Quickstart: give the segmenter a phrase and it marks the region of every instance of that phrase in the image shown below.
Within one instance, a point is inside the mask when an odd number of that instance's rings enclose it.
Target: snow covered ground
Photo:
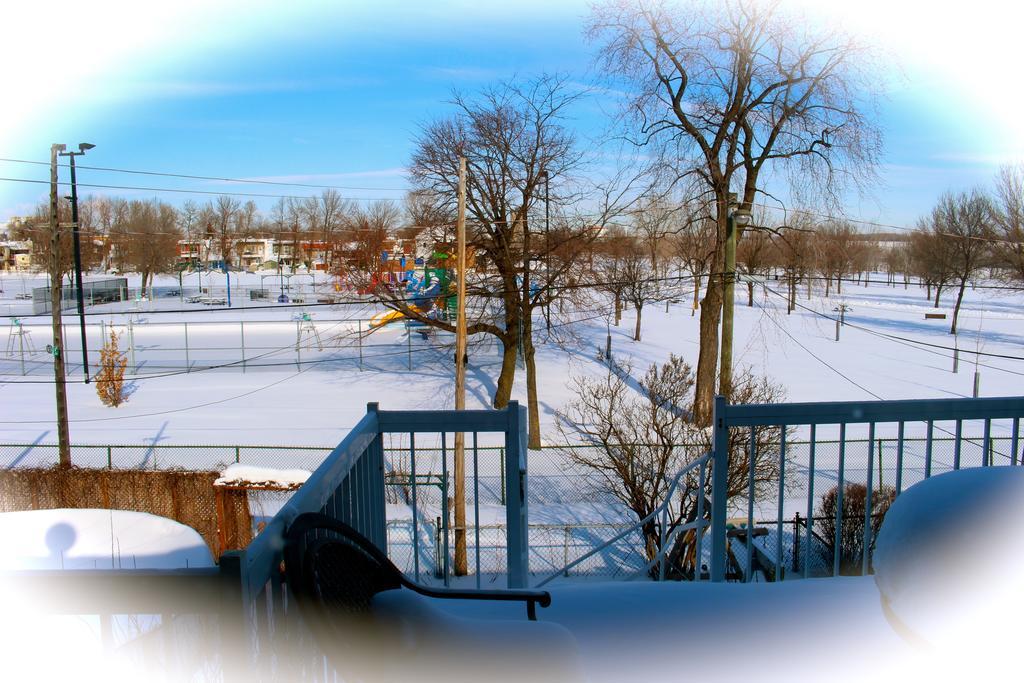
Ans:
[[[379,354],[366,353],[362,371],[351,341],[321,350],[307,337],[296,355],[296,309],[213,308],[187,303],[185,313],[159,313],[182,308],[177,298],[159,298],[132,316],[110,313],[100,318],[121,327],[133,316],[140,363],[128,403],[116,409],[103,407],[91,386],[78,382],[68,385],[72,442],[101,443],[335,445],[364,412],[367,401],[378,401],[383,408],[435,408],[454,405],[450,341],[440,334],[425,342],[413,334],[412,370],[408,370],[407,334],[399,325],[373,333],[366,343],[381,345]],[[807,298],[802,286],[798,309],[787,316],[781,283],[770,281],[756,290],[754,306],[748,308],[742,286],[737,293],[735,358],[738,365],[766,373],[784,386],[789,401],[857,400],[971,396],[974,384],[974,351],[1006,357],[978,356],[981,396],[1018,395],[1024,370],[1024,295],[989,284],[967,292],[957,340],[948,334],[949,320],[924,320],[925,312],[933,312],[922,288],[886,287],[877,275],[868,287],[847,282],[842,296]],[[585,311],[566,311],[555,320],[562,344],[544,343],[544,324],[537,324],[539,391],[544,442],[559,443],[555,413],[573,397],[569,377],[607,372],[595,357],[605,342],[607,304],[598,302]],[[52,383],[45,369],[22,376],[16,347],[0,360],[0,441],[10,443],[55,442]],[[643,342],[631,342],[634,314],[627,309],[620,326],[611,328],[613,353],[620,362],[631,361],[635,375],[672,352],[696,363],[698,317],[692,315],[684,292],[667,314],[662,304],[648,306],[643,313]],[[466,407],[488,406],[500,364],[495,346],[471,350]],[[173,355],[184,366],[182,351],[161,352],[161,346],[180,348],[185,321],[191,335],[204,334],[203,347],[222,347],[231,351],[192,351],[192,365],[232,362],[231,367],[183,374],[161,369]],[[355,318],[368,318],[379,309],[364,306],[308,307],[325,338],[332,325],[343,337]],[[240,368],[238,321],[250,321],[248,344],[277,348]],[[20,306],[14,297],[26,283],[18,276],[4,276],[2,305]],[[77,329],[70,311],[66,317],[71,379],[75,379]],[[833,308],[843,302],[851,307],[839,342],[834,342]],[[513,397],[525,402],[525,375],[518,372]],[[31,328],[37,350],[47,343],[46,327]],[[954,340],[961,350],[958,374],[952,373],[953,353]],[[938,311],[950,314],[954,296],[949,293]],[[25,318],[25,325],[45,325],[45,318]],[[89,343],[97,348],[99,329]]]

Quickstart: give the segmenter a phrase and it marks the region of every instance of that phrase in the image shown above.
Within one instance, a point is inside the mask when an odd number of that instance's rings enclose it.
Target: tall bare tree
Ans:
[[[987,195],[978,189],[967,193],[944,193],[931,214],[931,231],[937,238],[934,243],[943,251],[953,282],[958,288],[957,297],[953,312],[950,334],[956,334],[958,318],[967,282],[974,276],[988,257],[990,243],[993,206]]]
[[[868,181],[877,161],[881,135],[865,113],[865,103],[877,86],[863,68],[865,51],[841,32],[818,29],[816,23],[795,21],[778,10],[778,3],[737,0],[680,4],[663,1],[614,0],[594,8],[589,24],[589,36],[601,42],[599,63],[613,80],[624,81],[629,95],[622,115],[632,142],[658,158],[675,183],[692,184],[713,203],[716,223],[714,272],[721,273],[730,192],[737,192],[740,207],[749,211],[758,195],[761,173],[770,168],[774,178],[789,176],[801,195],[815,191],[831,197],[845,181]],[[700,351],[696,369],[695,412],[701,423],[710,421],[718,358],[718,327],[721,315],[724,277],[710,279],[701,310]]]
[[[1024,284],[1024,163],[1013,166],[1003,166],[997,175],[994,201],[995,205],[995,222],[998,239],[1003,240],[1002,244],[993,244],[993,263],[1012,281],[1019,284]]]

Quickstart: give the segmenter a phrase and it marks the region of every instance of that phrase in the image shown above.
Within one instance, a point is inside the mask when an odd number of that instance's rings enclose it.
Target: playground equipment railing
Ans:
[[[793,464],[788,456],[787,435],[800,429],[807,432],[806,507],[804,538],[800,539],[804,555],[802,576],[808,576],[812,565],[812,548],[822,545],[815,537],[815,481],[821,478],[835,486],[834,537],[831,541],[833,575],[839,574],[843,557],[843,533],[850,528],[843,498],[851,484],[863,486],[864,496],[859,573],[871,572],[871,556],[879,509],[872,498],[884,492],[874,479],[875,444],[880,437],[895,439],[896,461],[893,485],[883,493],[887,497],[897,496],[913,479],[930,477],[944,470],[975,466],[1020,465],[1020,420],[1024,413],[1024,397],[776,404],[772,405],[730,405],[721,397],[717,397],[713,416],[715,464],[727,462],[730,430],[749,430],[742,456],[757,463],[758,430],[779,429],[776,492],[774,522],[774,575],[785,578],[784,547],[794,547],[793,534],[786,538],[783,531],[791,488],[786,467]],[[717,507],[712,510],[711,577],[714,581],[724,580],[728,561],[726,507]],[[821,468],[814,462],[820,435],[837,432],[839,455],[835,470]],[[748,468],[747,494],[736,498],[746,502],[745,528],[754,529],[756,505],[763,513],[765,501],[758,500],[754,468]],[[933,455],[936,431],[952,437],[952,461],[938,461]],[[743,577],[748,581],[754,578],[755,541],[745,538]],[[924,450],[908,449],[907,432],[924,430]],[[851,433],[867,431],[856,452],[850,451]],[[982,439],[966,437],[964,428],[980,423]],[[725,479],[714,479],[715,494],[724,493]],[[998,433],[1002,449],[992,446]]]

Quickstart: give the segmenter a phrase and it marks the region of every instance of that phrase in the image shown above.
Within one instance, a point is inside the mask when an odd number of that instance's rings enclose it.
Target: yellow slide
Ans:
[[[404,314],[399,311],[387,311],[378,314],[372,317],[369,323],[370,329],[375,329],[391,322],[405,318]]]

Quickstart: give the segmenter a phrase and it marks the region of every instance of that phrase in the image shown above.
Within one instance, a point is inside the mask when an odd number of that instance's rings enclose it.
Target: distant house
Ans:
[[[14,240],[4,240],[0,242],[0,270],[7,271],[26,271],[30,269],[32,264],[32,242],[29,240],[18,241]]]

